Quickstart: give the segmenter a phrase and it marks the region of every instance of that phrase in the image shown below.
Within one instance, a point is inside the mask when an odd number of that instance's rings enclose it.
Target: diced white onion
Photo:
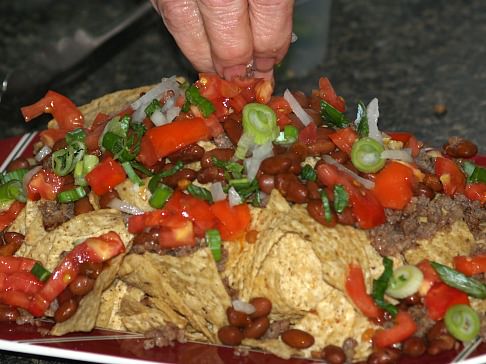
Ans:
[[[150,118],[150,119],[156,126],[160,126],[168,123],[168,122],[165,116],[162,112],[161,110],[157,110],[155,111],[154,111]]]
[[[383,145],[383,138],[381,133],[378,128],[378,120],[379,114],[378,99],[374,97],[370,102],[367,107],[367,114],[369,130],[369,134],[368,136]]]
[[[171,122],[180,114],[181,108],[179,107],[173,106],[175,107],[170,108],[165,114],[167,122]]]
[[[265,159],[269,157],[273,156],[273,147],[271,141],[262,145],[257,145],[253,151],[252,157],[245,159],[244,163],[247,173],[247,177],[251,182],[255,178],[261,163]]]
[[[224,192],[221,182],[216,182],[211,185],[210,190],[212,197],[213,201],[220,201],[225,199],[226,198],[226,194]]]
[[[313,120],[311,116],[305,112],[305,111],[292,94],[287,88],[284,93],[284,98],[289,104],[291,108],[294,113],[304,125],[305,126],[309,125]]]
[[[233,308],[237,311],[242,312],[249,315],[253,314],[256,310],[254,306],[252,304],[239,300],[233,300],[232,303]]]
[[[128,203],[117,198],[113,198],[108,204],[108,207],[115,209],[122,212],[133,215],[140,215],[144,213],[144,211],[143,211],[137,207]]]
[[[333,165],[339,170],[347,174],[363,185],[365,188],[369,189],[373,189],[374,187],[374,182],[371,181],[360,176],[343,165],[338,162],[328,155],[323,155],[322,158],[326,163]]]
[[[242,203],[242,199],[241,197],[233,186],[229,188],[228,193],[228,200],[231,207],[238,205]]]
[[[262,191],[257,192],[259,193],[260,203],[260,207],[265,207],[267,205],[270,198],[270,195],[266,193],[265,193]]]
[[[27,188],[30,181],[35,174],[42,169],[42,166],[36,166],[26,173],[23,178],[23,190],[25,195],[27,195]]]
[[[402,161],[409,162],[413,162],[413,158],[411,154],[411,149],[409,148],[402,148],[404,149],[394,150],[386,150],[382,152],[381,157],[381,158],[386,159],[400,160]]]
[[[35,160],[38,162],[40,162],[48,155],[52,152],[52,150],[49,146],[45,145],[38,151],[38,152],[35,156]]]

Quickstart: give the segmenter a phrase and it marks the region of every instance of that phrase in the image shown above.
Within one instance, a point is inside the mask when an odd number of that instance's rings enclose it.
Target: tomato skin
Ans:
[[[461,256],[457,256],[453,258],[454,267],[458,271],[468,276],[472,276],[478,274],[486,272],[486,255],[480,255],[471,257]]]
[[[14,201],[10,206],[8,210],[1,212],[0,213],[0,232],[4,230],[6,228],[15,220],[17,216],[22,210],[25,206],[25,204],[18,201]]]
[[[182,215],[173,215],[165,218],[160,228],[159,237],[159,245],[163,248],[170,249],[179,247],[184,246],[194,246],[195,244],[193,224],[190,220],[185,219]]]
[[[414,158],[418,156],[420,151],[421,145],[415,136],[411,136],[407,144],[406,143],[406,147],[410,148],[412,156]]]
[[[0,292],[0,302],[12,306],[22,308],[26,310],[28,310],[31,303],[29,295],[23,292],[19,291],[9,291],[7,292]]]
[[[35,276],[31,272],[20,271],[10,274],[0,273],[0,291],[20,291],[28,294],[32,294],[36,293],[43,287],[43,283]]]
[[[442,282],[439,276],[428,260],[422,260],[417,266],[422,272],[424,276],[423,282],[419,290],[419,294],[422,296],[425,296],[432,286],[436,283]]]
[[[211,137],[216,137],[224,133],[224,130],[216,115],[212,114],[208,118],[204,118],[206,125],[209,130]]]
[[[373,337],[373,342],[376,346],[380,348],[384,348],[403,341],[414,334],[417,330],[417,326],[412,317],[411,314],[405,311],[399,311],[395,319],[395,326],[388,329],[382,330],[378,330]]]
[[[298,137],[298,142],[302,143],[307,145],[315,143],[317,140],[317,125],[313,122],[309,124],[300,131]]]
[[[441,320],[444,316],[448,308],[456,304],[465,304],[469,305],[469,299],[467,294],[452,287],[446,285],[445,283],[440,282],[434,284],[430,289],[424,299],[424,305],[427,309],[429,317],[434,320]]]
[[[28,199],[34,201],[40,199],[40,198],[48,200],[55,200],[57,196],[58,192],[60,192],[64,183],[63,177],[57,176],[54,172],[43,170],[42,169],[33,176],[28,184],[27,189],[27,195]]]
[[[448,196],[452,196],[457,193],[464,193],[465,189],[466,182],[466,178],[464,174],[455,162],[449,159],[442,157],[438,157],[435,161],[435,173],[440,179],[442,183],[444,191]]]
[[[292,110],[289,104],[285,98],[281,96],[272,96],[268,105],[271,108],[277,113],[281,113],[286,115],[291,114]]]
[[[391,161],[380,171],[376,174],[375,181],[375,186],[373,191],[383,207],[399,210],[403,209],[410,201],[413,196],[413,191],[412,187],[415,180],[412,170],[407,166],[397,162]]]
[[[350,264],[348,267],[348,273],[346,278],[345,287],[346,292],[353,302],[366,317],[373,319],[380,318],[382,311],[376,304],[370,295],[366,291],[366,289],[363,272],[360,266],[355,264]]]
[[[102,161],[90,172],[85,176],[86,180],[96,194],[100,196],[109,191],[116,186],[121,183],[126,179],[126,175],[124,170],[122,166],[118,162],[114,161],[110,156]]]
[[[329,134],[329,137],[336,146],[340,149],[348,154],[351,154],[352,147],[357,138],[357,134],[352,127],[346,127],[348,128],[338,129],[336,132]]]
[[[465,195],[468,199],[472,200],[476,200],[480,202],[481,204],[485,204],[486,202],[486,183],[471,183],[466,185],[465,190]]]
[[[321,77],[319,81],[319,95],[321,99],[322,99],[341,112],[344,112],[346,108],[344,99],[337,95],[331,83],[327,77]]]
[[[217,224],[216,226],[220,232],[221,236],[223,240],[235,240],[241,238],[249,227],[251,218],[250,211],[247,204],[242,204],[231,207],[227,199],[215,202],[210,208],[211,211],[217,219]]]
[[[402,142],[404,145],[408,142],[412,135],[411,133],[407,132],[386,132],[387,135],[393,140]]]
[[[45,113],[51,114],[56,120],[60,129],[71,130],[78,128],[82,128],[84,125],[84,118],[82,114],[72,101],[66,97],[56,92],[49,90],[44,97],[35,103],[21,108],[21,111],[25,121],[27,122]]]
[[[33,267],[37,261],[32,259],[23,257],[9,256],[0,256],[0,273],[11,274],[17,272],[30,272]]]

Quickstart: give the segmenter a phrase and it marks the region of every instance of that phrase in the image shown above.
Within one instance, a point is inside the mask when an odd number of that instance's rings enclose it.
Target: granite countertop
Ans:
[[[357,100],[368,102],[376,96],[380,103],[380,125],[382,130],[405,130],[413,132],[421,139],[432,145],[439,146],[451,135],[462,135],[478,144],[482,153],[486,153],[486,44],[486,2],[479,0],[465,2],[461,0],[403,0],[391,2],[384,0],[333,0],[330,15],[330,31],[326,57],[302,53],[302,59],[315,59],[316,66],[306,72],[297,64],[288,65],[278,73],[277,82],[278,88],[300,89],[307,92],[316,87],[319,76],[324,75],[330,78],[335,88],[347,101],[351,117]],[[194,74],[181,59],[157,14],[153,12],[135,27],[86,60],[82,71],[70,80],[58,80],[50,86],[72,98],[76,104],[82,104],[109,92],[157,82],[162,76],[178,74],[194,78]],[[107,30],[144,0],[120,0],[116,2],[101,2],[94,0],[57,2],[50,0],[25,1],[19,2],[0,2],[0,55],[0,77],[32,57],[36,57],[46,42],[58,39],[65,34],[71,34],[80,26],[95,35]],[[18,110],[19,104],[15,99],[0,102],[0,139],[44,127],[46,118],[25,125]],[[62,361],[41,359],[28,356],[14,356],[0,351],[0,363],[58,363]],[[435,115],[433,107],[437,104],[445,104],[447,112],[442,115]],[[299,26],[295,30],[304,40],[307,30]],[[312,21],[324,20],[326,15],[317,13]],[[327,42],[323,36],[321,47]]]

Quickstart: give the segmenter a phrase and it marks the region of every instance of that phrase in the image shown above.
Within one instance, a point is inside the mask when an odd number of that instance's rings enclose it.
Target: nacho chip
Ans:
[[[115,187],[115,190],[119,193],[120,199],[132,205],[137,207],[143,211],[150,211],[154,210],[150,205],[148,201],[151,195],[149,190],[148,185],[150,178],[143,179],[144,185],[140,186],[133,184],[128,178],[123,182]]]

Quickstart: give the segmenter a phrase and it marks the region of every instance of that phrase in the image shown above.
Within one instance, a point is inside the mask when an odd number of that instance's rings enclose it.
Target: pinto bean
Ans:
[[[435,192],[429,187],[423,183],[419,182],[413,186],[413,191],[415,196],[423,196],[429,199],[433,199],[435,195]]]
[[[284,154],[285,156],[290,158],[292,162],[290,167],[288,171],[289,172],[295,175],[301,174],[300,173],[302,169],[301,163],[305,158],[305,156],[298,154],[293,151]]]
[[[336,220],[333,213],[332,212],[332,217],[331,221],[327,221],[325,217],[325,214],[322,202],[321,200],[314,199],[307,202],[307,210],[310,216],[315,220],[321,224],[325,226],[333,226],[336,224]]]
[[[335,150],[335,145],[332,141],[328,139],[329,140],[319,140],[309,145],[308,146],[309,154],[312,156],[318,156],[323,154],[327,154]]]
[[[454,158],[469,158],[474,156],[477,154],[478,150],[477,146],[472,142],[464,138],[460,137],[450,137],[447,142],[443,147],[446,154]]]
[[[63,290],[57,297],[58,304],[61,304],[68,300],[73,298],[74,297],[72,293],[69,288],[67,288]]]
[[[321,100],[318,94],[312,94],[309,98],[309,107],[315,111],[318,112],[320,112],[320,104]]]
[[[102,209],[106,209],[109,208],[109,203],[115,198],[121,198],[116,190],[113,190],[108,192],[100,196],[99,201],[100,206]]]
[[[266,317],[261,317],[256,319],[252,321],[250,325],[246,327],[243,331],[243,336],[246,338],[250,338],[257,339],[261,337],[266,332],[270,325],[269,319],[265,316]]]
[[[11,306],[5,305],[1,304],[3,305],[0,305],[0,322],[9,322],[16,321],[19,317],[20,315],[17,309]]]
[[[277,155],[264,159],[260,166],[260,170],[264,173],[270,175],[274,175],[287,172],[290,168],[292,164],[292,160],[288,156],[282,155]]]
[[[401,352],[396,349],[392,348],[385,348],[381,349],[378,349],[369,356],[367,360],[367,364],[393,364],[398,363],[398,361],[400,357],[400,353]]]
[[[26,169],[30,168],[30,165],[27,159],[25,158],[20,158],[22,157],[12,160],[7,167],[7,171],[10,172],[14,171],[18,169],[26,168]]]
[[[257,178],[260,190],[269,195],[274,188],[275,186],[275,176],[261,173]]]
[[[86,196],[74,202],[74,212],[76,216],[79,215],[89,212],[94,210],[94,209],[89,200],[88,196]]]
[[[310,199],[314,199],[319,200],[320,198],[320,196],[319,187],[317,183],[313,181],[307,181],[306,186],[307,186],[308,194],[308,198]]]
[[[305,203],[308,199],[308,192],[306,187],[294,174],[288,173],[282,173],[275,176],[275,186],[279,191],[288,201],[298,203]]]
[[[426,346],[425,341],[421,338],[414,336],[412,336],[404,341],[402,345],[402,351],[403,353],[413,357],[418,357],[424,354],[426,350]]]
[[[213,166],[213,163],[212,158],[214,157],[218,159],[219,160],[225,161],[229,161],[233,156],[235,152],[235,150],[231,148],[216,148],[205,152],[204,153],[201,159],[201,167],[203,168]]]
[[[63,149],[67,147],[67,142],[64,138],[55,142],[52,148],[52,152],[54,152]]]
[[[345,208],[342,213],[336,213],[336,217],[338,222],[343,225],[351,225],[351,226],[355,224],[356,220],[352,212],[351,208]]]
[[[291,153],[296,155],[299,161],[303,161],[309,154],[309,151],[307,145],[297,142],[298,143],[294,143],[290,148],[290,151]]]
[[[54,315],[54,318],[56,322],[63,322],[67,320],[74,315],[78,307],[78,303],[76,300],[72,298],[64,302],[59,306]]]
[[[226,120],[223,124],[223,128],[231,142],[236,146],[243,132],[243,129],[241,121],[241,114],[231,114]]]
[[[228,307],[226,311],[227,316],[229,324],[231,325],[242,328],[249,326],[252,322],[248,314],[236,310],[232,307]]]
[[[307,108],[309,103],[309,100],[305,93],[299,90],[298,91],[292,92],[292,94],[302,108]]]
[[[456,341],[451,335],[447,334],[446,334],[429,341],[429,345],[427,349],[427,353],[431,355],[436,355],[444,351],[452,350],[455,346],[456,345]]]
[[[419,293],[418,292],[414,294],[403,299],[401,302],[405,303],[408,306],[413,306],[421,303],[421,297]]]
[[[6,232],[1,235],[0,242],[0,256],[12,256],[22,245],[24,241],[25,236],[19,233],[13,232]]]
[[[234,326],[229,325],[227,326],[221,327],[218,331],[218,337],[221,342],[225,345],[236,346],[240,344],[243,339],[243,334],[240,330],[240,329]]]
[[[343,349],[341,347],[334,345],[327,345],[322,349],[321,354],[321,358],[325,360],[327,363],[332,364],[343,364],[346,360],[346,356]]]
[[[309,347],[313,345],[315,341],[314,337],[308,333],[304,331],[296,329],[290,329],[282,333],[281,337],[284,342],[289,346],[293,348],[300,349],[304,349]]]
[[[251,319],[255,319],[269,315],[272,309],[272,303],[268,298],[262,297],[254,297],[248,302],[255,307],[255,312],[250,315]]]
[[[191,144],[169,155],[167,158],[173,163],[180,161],[184,163],[189,163],[194,162],[200,160],[204,153],[204,148],[203,148],[197,144]]]
[[[83,296],[90,292],[93,289],[95,281],[96,280],[92,279],[85,275],[78,275],[69,285],[69,289],[73,294],[74,295],[79,296]]]
[[[191,182],[195,180],[198,174],[195,170],[188,168],[183,168],[172,175],[167,177],[163,178],[163,183],[171,187],[175,188],[178,186],[178,182],[183,179],[191,181]]]
[[[197,172],[197,178],[198,182],[203,184],[215,182],[219,181],[223,181],[225,180],[224,171],[223,169],[215,166],[212,166],[204,168]]]
[[[99,275],[103,269],[103,263],[85,262],[80,265],[79,270],[79,274],[84,275],[92,279],[96,279]]]

